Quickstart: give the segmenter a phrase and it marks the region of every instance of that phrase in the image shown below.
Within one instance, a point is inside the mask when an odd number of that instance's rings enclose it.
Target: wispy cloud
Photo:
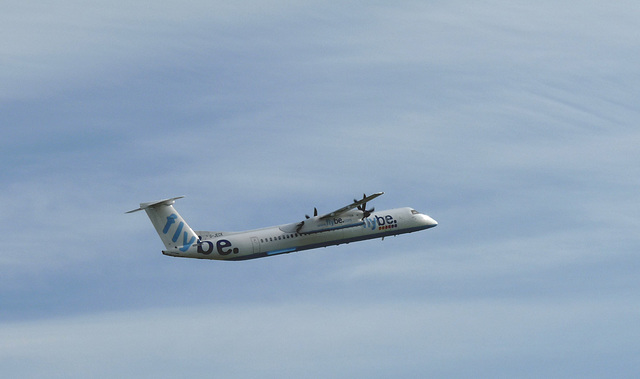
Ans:
[[[629,359],[637,332],[628,333],[630,304],[620,306],[619,299],[608,299],[606,309],[591,301],[560,303],[538,301],[525,303],[496,301],[393,302],[375,305],[325,303],[321,306],[313,302],[248,306],[160,309],[96,315],[37,322],[9,324],[1,327],[3,337],[2,360],[6,373],[15,375],[80,377],[97,372],[108,375],[155,377],[207,371],[225,376],[238,377],[256,375],[275,378],[285,372],[291,375],[343,375],[347,372],[364,373],[376,377],[400,371],[410,374],[450,375],[460,371],[459,364],[482,374],[516,375],[525,370],[536,375],[583,374],[587,368],[601,372],[605,366],[614,364],[613,370],[621,374],[633,368],[632,362],[617,365],[618,359]],[[610,324],[611,318],[618,320],[607,335],[589,327],[595,324]],[[558,355],[566,358],[553,365],[539,365],[540,360],[554,360]],[[605,352],[615,346],[620,353],[618,357]],[[506,359],[510,363],[498,370],[496,365]],[[246,356],[252,356],[251,365],[246,365]]]
[[[488,2],[483,4],[402,2],[396,4],[257,2],[115,3],[104,5],[67,1],[53,5],[26,2],[2,7],[0,31],[11,37],[0,49],[0,122],[6,126],[0,144],[0,194],[4,200],[4,243],[0,258],[1,362],[14,375],[91,376],[98,372],[121,376],[201,375],[215,370],[222,376],[399,376],[499,376],[604,376],[607,367],[620,377],[638,371],[628,362],[638,353],[636,315],[638,228],[638,113],[634,91],[638,87],[637,4]],[[234,230],[295,221],[313,208],[332,209],[371,190],[387,192],[375,202],[377,210],[408,205],[431,214],[441,225],[428,232],[236,264],[172,259],[160,255],[161,244],[144,214],[123,215],[139,202],[182,195],[178,208],[195,229]]]

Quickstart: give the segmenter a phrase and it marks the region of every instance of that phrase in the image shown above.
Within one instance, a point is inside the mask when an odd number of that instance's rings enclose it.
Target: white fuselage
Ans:
[[[309,218],[308,225],[315,222],[313,231],[305,233],[305,229],[300,227],[296,229],[293,224],[289,224],[241,232],[195,232],[200,239],[191,245],[167,249],[162,253],[169,256],[221,260],[244,260],[328,246],[413,232],[430,228],[436,226],[437,222],[430,217],[407,207],[371,213],[368,217],[362,218],[362,213],[355,211],[343,214],[335,218]],[[320,224],[327,227],[316,227]]]

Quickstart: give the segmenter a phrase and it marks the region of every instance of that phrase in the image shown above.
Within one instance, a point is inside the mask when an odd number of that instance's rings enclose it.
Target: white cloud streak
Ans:
[[[0,258],[1,363],[13,376],[171,376],[217,372],[222,376],[473,376],[506,377],[628,376],[638,370],[629,362],[637,353],[637,257],[640,116],[635,103],[638,74],[637,21],[640,9],[632,2],[575,4],[551,2],[400,2],[392,5],[350,2],[292,4],[286,1],[227,3],[199,1],[101,4],[71,1],[48,5],[30,1],[0,6],[0,32],[11,37],[0,49],[0,123],[6,126],[0,145],[0,194],[5,201],[2,229],[6,237]],[[381,190],[387,194],[376,201],[376,209],[409,205],[431,214],[441,224],[430,232],[233,265],[175,260],[159,256],[161,246],[146,218],[122,214],[142,201],[187,194],[177,206],[196,229],[243,229],[293,221],[314,207],[332,209],[360,193]],[[225,287],[211,296],[211,286]]]
[[[314,303],[178,309],[154,309],[137,312],[113,313],[38,322],[16,323],[0,327],[3,337],[1,359],[6,374],[22,376],[83,377],[97,372],[109,376],[171,377],[175,375],[201,375],[206,372],[227,377],[279,377],[283,375],[349,377],[356,374],[381,378],[398,371],[416,375],[449,375],[459,371],[456,366],[463,364],[476,373],[506,377],[520,374],[525,369],[531,376],[560,375],[586,375],[591,370],[602,374],[601,365],[617,361],[609,351],[614,348],[626,359],[630,359],[639,330],[632,325],[637,314],[630,305],[620,307],[617,299],[610,299],[608,308],[589,300],[560,303],[545,302],[509,303],[491,301],[471,302],[356,304],[351,306],[327,304],[321,307]],[[610,334],[602,334],[596,328],[585,334],[583,329],[613,319],[618,320]],[[633,361],[611,367],[615,373],[634,367]],[[553,362],[559,355],[566,359],[547,365],[539,365],[540,361]],[[505,371],[496,370],[499,364]]]

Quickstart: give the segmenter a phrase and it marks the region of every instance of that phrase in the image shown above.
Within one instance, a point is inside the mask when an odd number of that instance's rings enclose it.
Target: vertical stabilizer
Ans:
[[[146,212],[167,250],[176,252],[179,251],[185,252],[196,242],[198,238],[192,229],[178,213],[173,206],[176,200],[182,198],[182,196],[154,202],[141,203],[139,208],[125,213],[131,213],[142,210]]]

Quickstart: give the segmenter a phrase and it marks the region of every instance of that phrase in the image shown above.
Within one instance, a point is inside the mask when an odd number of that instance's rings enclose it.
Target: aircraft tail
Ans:
[[[173,205],[177,199],[185,197],[181,196],[153,202],[141,203],[139,208],[126,212],[131,213],[142,210],[146,212],[165,246],[168,251],[175,251],[179,250],[185,252],[196,242],[198,238],[193,229],[189,226],[175,209]]]

